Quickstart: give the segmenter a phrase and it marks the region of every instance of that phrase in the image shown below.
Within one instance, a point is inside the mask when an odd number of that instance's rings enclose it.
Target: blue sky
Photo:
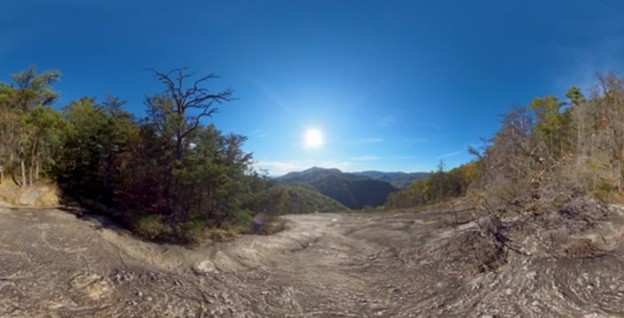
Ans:
[[[144,116],[144,96],[162,90],[146,68],[166,70],[185,65],[202,73],[216,73],[222,77],[209,83],[214,91],[231,87],[239,99],[222,106],[220,113],[205,122],[214,122],[221,130],[249,136],[244,150],[254,153],[256,164],[276,175],[313,166],[336,167],[345,170],[432,171],[442,158],[449,168],[471,160],[465,149],[497,131],[499,116],[513,105],[527,105],[535,96],[562,95],[572,84],[587,89],[594,82],[596,71],[621,73],[624,67],[624,1],[354,1],[341,0],[323,1],[231,1],[3,0],[0,16],[0,81],[9,81],[9,75],[36,63],[42,69],[60,69],[64,78],[55,87],[63,93],[58,108],[82,96],[103,97],[107,92],[126,100],[128,111]],[[304,132],[312,127],[322,131],[326,144],[316,149],[305,149],[302,139]]]

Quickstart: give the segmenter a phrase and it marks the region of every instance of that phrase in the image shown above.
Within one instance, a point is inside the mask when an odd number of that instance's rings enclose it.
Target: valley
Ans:
[[[324,195],[351,209],[374,208],[382,205],[386,202],[388,195],[407,187],[415,180],[422,179],[430,174],[419,172],[414,173],[394,172],[368,171],[351,173],[343,172],[338,169],[329,169],[316,167],[312,167],[303,171],[295,172],[291,172],[285,175],[275,178],[276,183],[283,185],[301,184],[309,186],[315,189]]]

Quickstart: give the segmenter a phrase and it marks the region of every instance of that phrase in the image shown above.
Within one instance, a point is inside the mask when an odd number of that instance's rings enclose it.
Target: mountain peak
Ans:
[[[313,167],[307,169],[301,172],[304,173],[310,173],[323,172],[327,172],[342,173],[342,171],[336,168],[325,168],[313,166]]]

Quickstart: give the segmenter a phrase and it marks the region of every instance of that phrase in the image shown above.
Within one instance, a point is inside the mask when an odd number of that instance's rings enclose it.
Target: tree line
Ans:
[[[197,78],[184,67],[167,72],[151,71],[156,79],[163,84],[163,91],[145,98],[146,116],[140,119],[124,109],[124,102],[117,97],[107,96],[101,101],[88,96],[71,102],[58,111],[53,105],[59,98],[59,93],[52,87],[61,77],[60,71],[52,70],[39,73],[35,65],[12,76],[12,83],[0,83],[0,170],[19,187],[31,187],[43,178],[57,181],[65,194],[94,208],[98,207],[140,234],[152,238],[179,240],[196,240],[193,235],[211,227],[226,227],[249,223],[251,215],[245,207],[254,196],[267,187],[267,180],[252,169],[252,155],[241,150],[246,137],[236,134],[224,134],[213,125],[203,122],[218,112],[218,106],[233,99],[233,93],[230,89],[214,92],[207,88],[208,82],[218,78],[213,74]]]
[[[437,171],[432,172],[424,178],[414,180],[410,186],[401,191],[390,194],[384,207],[387,208],[404,208],[427,205],[444,201],[465,195],[469,187],[475,179],[477,175],[477,164],[473,162],[452,169],[448,171],[444,171],[444,163],[440,162]]]
[[[624,79],[612,74],[597,74],[598,82],[584,93],[577,87],[569,88],[563,100],[556,96],[536,97],[529,106],[515,108],[502,117],[502,127],[492,139],[485,142],[480,149],[473,148],[469,151],[477,156],[481,173],[475,188],[481,190],[487,200],[483,204],[490,210],[495,209],[540,211],[559,206],[573,197],[581,195],[604,196],[622,194],[622,161],[624,157]]]
[[[623,191],[624,127],[624,79],[611,73],[597,75],[598,83],[584,92],[577,87],[571,87],[562,98],[553,95],[535,98],[529,105],[516,107],[502,117],[500,130],[491,138],[484,139],[481,146],[468,148],[468,152],[476,156],[472,162],[447,172],[440,170],[421,180],[415,181],[407,190],[389,196],[387,207],[402,207],[422,205],[468,194],[475,198],[480,208],[492,213],[513,210],[520,212],[532,211],[536,213],[557,207],[574,197],[582,195],[605,197],[621,196]]]

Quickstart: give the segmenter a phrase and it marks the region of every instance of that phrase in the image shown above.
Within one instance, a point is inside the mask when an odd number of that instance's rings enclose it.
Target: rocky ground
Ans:
[[[467,212],[392,212],[368,214],[319,214],[287,216],[289,230],[270,236],[245,235],[230,241],[188,248],[137,240],[104,218],[77,216],[57,209],[22,209],[0,208],[0,317],[615,317],[624,316],[624,211],[615,206],[603,206],[591,200],[579,200],[556,212],[523,218],[512,216],[499,225],[505,232],[504,244],[488,230],[487,218],[469,222]]]

